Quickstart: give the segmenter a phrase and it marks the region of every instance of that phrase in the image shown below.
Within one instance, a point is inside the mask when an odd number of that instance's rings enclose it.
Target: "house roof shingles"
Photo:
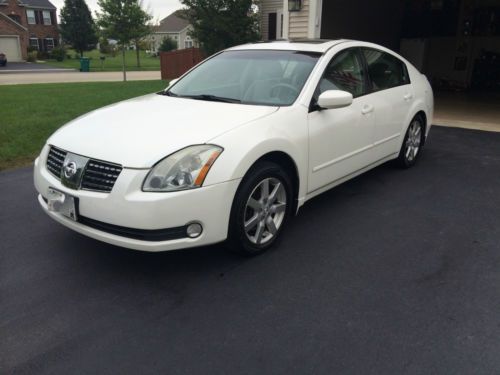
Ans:
[[[28,7],[40,8],[47,9],[54,9],[55,11],[56,7],[48,0],[21,0],[17,2],[21,5],[24,5]],[[0,4],[4,4],[7,3],[7,0],[0,0]]]
[[[188,21],[184,19],[179,17],[180,12],[176,11],[160,21],[160,23],[155,29],[156,32],[180,32],[189,25]]]

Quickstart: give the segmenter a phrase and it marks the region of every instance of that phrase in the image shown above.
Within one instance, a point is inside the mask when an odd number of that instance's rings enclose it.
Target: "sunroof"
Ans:
[[[293,43],[297,43],[316,44],[321,44],[325,43],[330,42],[333,40],[325,39],[292,39],[288,42]]]

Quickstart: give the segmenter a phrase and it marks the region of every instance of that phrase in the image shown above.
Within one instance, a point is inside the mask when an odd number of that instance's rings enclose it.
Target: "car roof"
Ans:
[[[228,49],[229,50],[285,50],[309,52],[313,52],[324,53],[334,46],[347,41],[346,39],[328,40],[322,39],[294,39],[290,40],[280,40],[268,42],[261,42],[236,46]]]

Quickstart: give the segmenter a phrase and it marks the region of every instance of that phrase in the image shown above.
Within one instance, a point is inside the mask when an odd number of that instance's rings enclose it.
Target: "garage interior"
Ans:
[[[327,1],[323,0],[322,4],[321,25],[321,37],[326,39],[343,38],[365,40],[380,44],[399,52],[427,76],[435,91],[436,107],[434,123],[447,126],[463,126],[486,130],[500,131],[500,0],[387,0],[383,2],[369,2],[362,0],[345,0]]]

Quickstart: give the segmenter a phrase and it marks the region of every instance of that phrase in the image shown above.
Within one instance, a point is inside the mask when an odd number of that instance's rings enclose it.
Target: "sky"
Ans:
[[[143,0],[143,6],[149,13],[153,15],[153,21],[157,22],[170,14],[176,10],[181,8],[182,6],[178,0]],[[87,4],[92,12],[93,16],[95,16],[95,11],[100,9],[97,4],[97,0],[86,0]],[[59,12],[64,4],[64,0],[50,0],[57,8]]]

